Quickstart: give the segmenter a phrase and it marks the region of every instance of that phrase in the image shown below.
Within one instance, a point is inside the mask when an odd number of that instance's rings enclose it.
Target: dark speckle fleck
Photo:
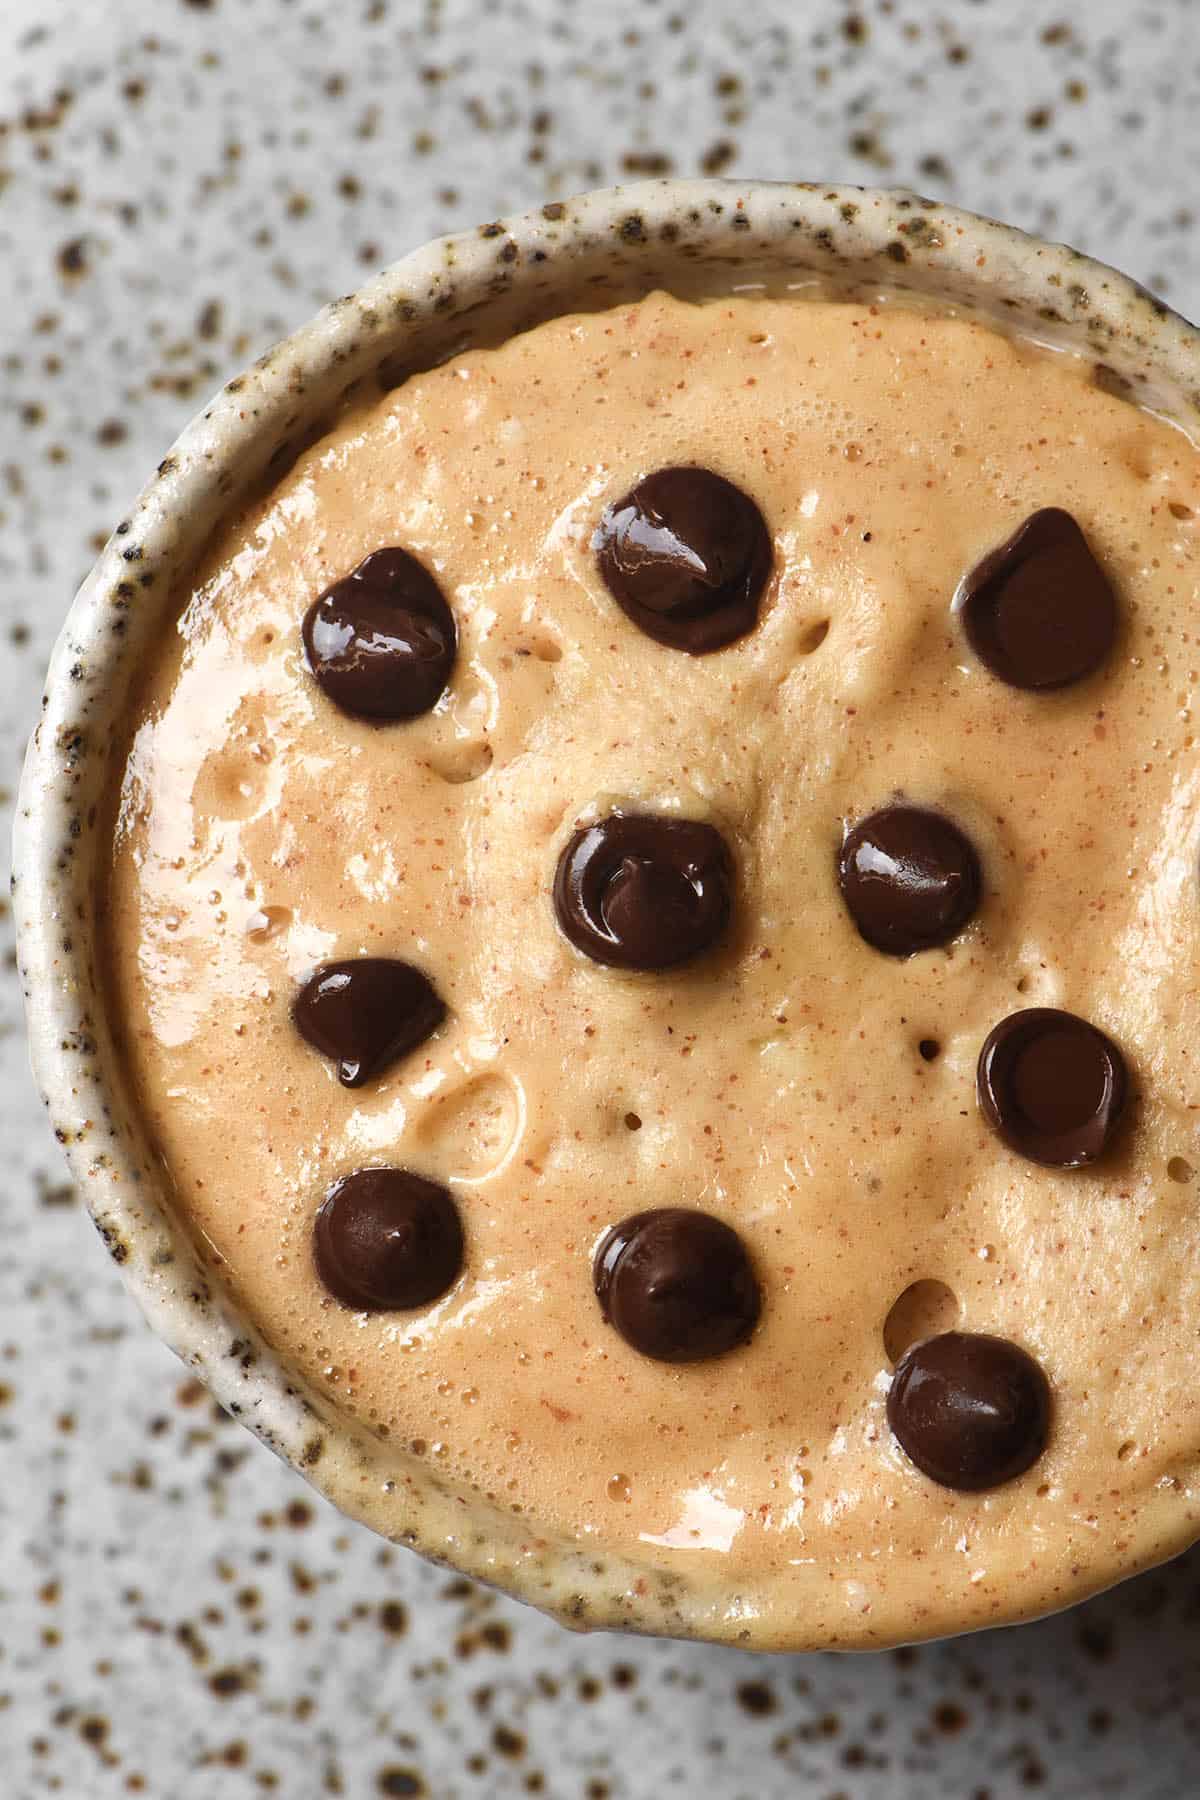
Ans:
[[[380,1794],[394,1800],[398,1797],[405,1797],[409,1800],[426,1795],[427,1789],[421,1777],[411,1768],[390,1766],[380,1770],[377,1780],[377,1787]]]
[[[1084,1618],[1078,1626],[1077,1638],[1080,1648],[1089,1659],[1098,1662],[1109,1662],[1115,1654],[1115,1635],[1111,1624],[1099,1619]]]
[[[76,238],[62,245],[58,253],[57,261],[60,272],[65,278],[78,278],[85,274],[88,268],[85,238]]]
[[[706,175],[717,175],[723,172],[737,155],[737,146],[729,139],[718,139],[705,150],[701,157],[701,168]]]
[[[223,1699],[229,1699],[247,1690],[253,1683],[247,1671],[233,1666],[229,1666],[216,1670],[209,1678],[209,1685],[214,1694]]]
[[[672,158],[667,153],[652,151],[631,151],[623,154],[621,158],[622,173],[647,177],[667,175],[671,172],[674,166]]]
[[[114,1227],[104,1222],[97,1221],[97,1228],[113,1260],[119,1265],[124,1264],[129,1258],[129,1248]]]
[[[777,1708],[776,1696],[772,1687],[764,1681],[753,1680],[740,1683],[736,1690],[736,1696],[739,1704],[745,1712],[755,1717],[765,1717],[775,1712]]]
[[[879,168],[884,169],[892,167],[893,160],[892,156],[881,143],[876,132],[869,130],[858,130],[851,135],[849,145],[852,153]]]

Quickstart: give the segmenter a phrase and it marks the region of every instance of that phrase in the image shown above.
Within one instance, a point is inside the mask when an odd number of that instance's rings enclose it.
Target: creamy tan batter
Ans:
[[[759,1641],[871,1643],[883,1595],[914,1637],[1067,1601],[1155,1555],[1169,1489],[1177,1539],[1200,1505],[1200,998],[1197,912],[1200,459],[1181,432],[1094,386],[1087,364],[1004,339],[980,324],[890,307],[744,297],[697,306],[656,294],[633,308],[555,320],[492,351],[464,355],[353,414],[214,543],[143,690],[124,774],[110,897],[111,978],[139,1096],[184,1210],[264,1335],[343,1414],[525,1516],[541,1537],[583,1540],[730,1594],[753,1589]],[[690,461],[718,470],[755,498],[774,536],[775,566],[757,631],[724,651],[696,659],[651,642],[620,613],[599,578],[589,540],[604,505],[652,468]],[[633,975],[586,961],[558,931],[549,895],[557,854],[576,826],[619,803],[712,820],[740,861],[737,927],[719,953],[675,972]],[[980,1496],[944,1491],[919,1474],[890,1438],[884,1324],[902,1290],[927,1279],[950,1290],[894,1320],[890,1347],[949,1322],[1023,1343],[1047,1370],[1055,1401],[1050,1447],[1025,1477]],[[1006,688],[970,655],[950,606],[963,574],[1038,507],[1071,510],[1119,593],[1123,632],[1105,669],[1061,693]],[[737,1225],[763,1280],[763,1321],[749,1344],[716,1361],[679,1367],[641,1358],[600,1320],[589,1263],[604,1229],[641,1207],[703,1206]],[[457,618],[461,650],[451,689],[431,716],[380,729],[330,707],[303,664],[299,622],[318,592],[384,544],[403,544],[435,572]],[[1006,1150],[978,1113],[973,1076],[982,1039],[1006,1013],[1029,1004],[1063,1005],[1101,1026],[1125,1051],[1136,1099],[1116,1155],[1095,1171],[1047,1171]],[[465,1222],[468,1264],[454,1290],[418,1314],[356,1314],[329,1300],[311,1266],[312,1217],[333,1178],[369,1162],[397,1162],[450,1184]],[[833,876],[843,825],[898,795],[948,811],[973,838],[984,867],[981,911],[956,943],[904,961],[878,955],[854,931]],[[296,1033],[288,1008],[315,964],[365,953],[406,957],[430,973],[450,1008],[446,1024],[409,1059],[355,1092]]]

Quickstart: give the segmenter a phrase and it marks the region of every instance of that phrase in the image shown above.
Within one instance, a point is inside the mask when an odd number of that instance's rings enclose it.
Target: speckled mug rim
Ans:
[[[51,660],[42,714],[25,760],[14,830],[14,906],[32,1066],[52,1122],[92,1217],[150,1325],[207,1383],[219,1402],[351,1516],[371,1519],[369,1496],[331,1474],[323,1415],[210,1275],[166,1201],[166,1179],[129,1108],[104,1008],[95,937],[95,888],[105,841],[102,798],[133,672],[213,527],[374,380],[397,380],[471,342],[493,341],[539,318],[661,287],[721,293],[760,281],[896,289],[1010,322],[1012,328],[1095,357],[1129,396],[1194,429],[1200,420],[1200,333],[1133,281],[1071,249],[907,192],[826,185],[669,179],[604,190],[534,209],[419,248],[272,348],[188,425],[107,544],[72,605]],[[382,1447],[362,1450],[361,1483],[391,1482],[389,1536],[431,1558],[498,1586],[577,1627],[622,1628],[769,1648],[876,1647],[930,1635],[932,1628],[879,1584],[869,1628],[850,1620],[864,1592],[814,1598],[812,1611],[784,1628],[755,1595],[536,1538],[529,1524],[473,1499],[469,1509],[424,1466]],[[1063,1605],[1051,1569],[1040,1589],[1023,1588],[1020,1611],[964,1607],[958,1630],[1005,1622]],[[1161,1506],[1141,1568],[1186,1548],[1178,1512]],[[1072,1583],[1071,1603],[1105,1583]]]

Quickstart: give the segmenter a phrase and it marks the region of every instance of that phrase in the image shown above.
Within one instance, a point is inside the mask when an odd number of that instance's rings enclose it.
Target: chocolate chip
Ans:
[[[1072,515],[1056,507],[1034,512],[1004,544],[984,558],[964,581],[958,603],[968,641],[984,664],[1003,681],[1023,689],[1057,688],[1084,678],[1099,666],[1113,647],[1118,625],[1117,602],[1112,588]]]
[[[1018,1477],[1040,1457],[1048,1439],[1051,1393],[1040,1365],[1020,1346],[997,1336],[952,1331],[926,1339],[908,1348],[897,1363],[887,1398],[887,1420],[902,1450],[923,1474],[945,1487],[969,1492],[993,1487]]]
[[[1077,1167],[1094,1163],[1106,1150],[1125,1102],[1128,1082],[1125,1062],[1118,1047],[1096,1027],[1068,1012],[1049,1008],[1032,1008],[1016,1012],[999,1023],[984,1042],[976,1071],[979,1103],[990,1124],[1013,1150],[1029,1159],[1053,1167]]]
[[[460,1275],[463,1259],[463,1232],[454,1199],[444,1187],[407,1170],[387,1167],[360,1168],[332,1185],[316,1215],[313,1243],[317,1271],[324,1285],[337,1300],[354,1309],[408,1309],[426,1305],[446,1292]]]
[[[458,646],[453,616],[433,576],[410,553],[396,546],[372,552],[348,575],[331,585],[309,608],[301,629],[309,665],[322,691],[343,713],[381,723],[409,719],[432,709],[446,687]]]
[[[638,1213],[609,1230],[597,1249],[593,1269],[594,1288],[605,1318],[631,1346],[645,1356],[667,1362],[692,1362],[719,1356],[744,1341],[755,1328],[761,1308],[760,1290],[741,1239],[729,1225],[705,1212],[682,1208],[664,1208]]]
[[[709,948],[722,935],[730,917],[734,876],[733,859],[720,832],[709,824],[654,815],[616,813],[575,833],[559,858],[554,885],[554,902],[560,927],[571,942],[595,962],[639,970],[660,970],[681,963]]]
[[[445,1005],[426,976],[414,966],[397,959],[359,958],[324,965],[313,974],[293,1002],[293,1019],[300,1033],[318,1052],[339,1062],[339,1078],[346,1087],[357,1087],[423,1042],[445,1018]]]
[[[750,633],[757,623],[759,603],[773,564],[771,539],[760,510],[746,494],[718,474],[698,467],[668,467],[649,475],[605,511],[592,541],[601,575],[620,608],[646,634],[661,644],[697,655],[715,651]]]
[[[961,931],[978,906],[981,878],[979,860],[971,843],[957,826],[938,813],[906,805],[891,805],[872,814],[847,832],[838,859],[838,878],[845,903],[861,936],[872,946],[890,955],[905,956],[945,943]]]

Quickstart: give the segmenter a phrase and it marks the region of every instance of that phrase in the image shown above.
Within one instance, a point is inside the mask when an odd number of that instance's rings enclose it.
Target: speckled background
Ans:
[[[52,638],[94,551],[184,422],[214,387],[323,302],[431,235],[624,176],[704,171],[906,184],[1068,240],[1125,268],[1194,317],[1200,312],[1200,263],[1192,207],[1200,138],[1200,38],[1194,6],[870,0],[870,4],[640,0],[0,0],[0,810],[8,811]],[[65,1180],[26,1068],[9,915],[0,908],[0,1800],[285,1796],[547,1796],[557,1800],[650,1800],[683,1791],[728,1800],[929,1800],[1023,1794],[1175,1800],[1200,1787],[1200,1552],[1054,1621],[950,1644],[859,1659],[755,1657],[701,1647],[572,1636],[531,1613],[397,1553],[339,1517],[222,1415],[140,1324]]]

